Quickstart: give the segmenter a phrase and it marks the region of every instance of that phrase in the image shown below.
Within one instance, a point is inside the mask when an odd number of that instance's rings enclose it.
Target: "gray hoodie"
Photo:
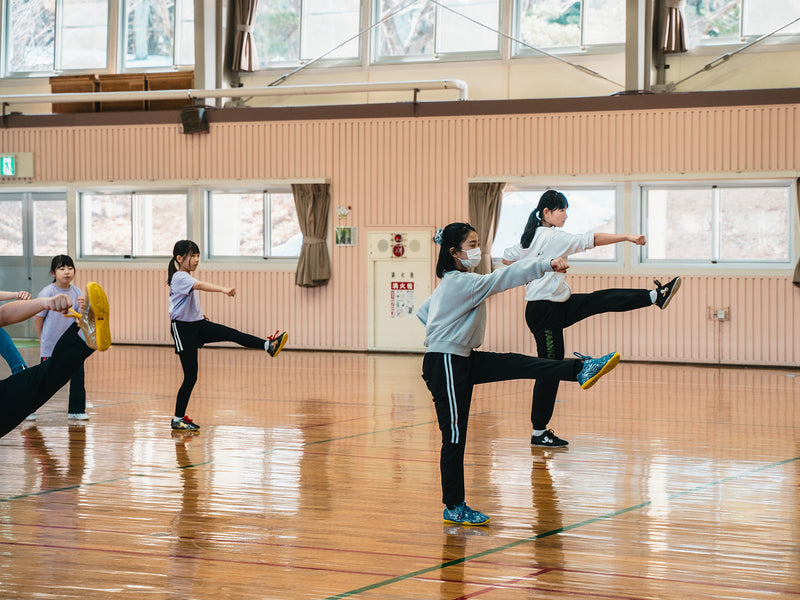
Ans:
[[[485,275],[455,270],[445,272],[440,283],[429,298],[424,301],[417,311],[417,316],[426,328],[425,346],[428,352],[448,353],[466,357],[483,343],[486,321],[485,300],[492,295],[524,284],[554,270],[550,265],[550,260],[530,255],[508,266]]]

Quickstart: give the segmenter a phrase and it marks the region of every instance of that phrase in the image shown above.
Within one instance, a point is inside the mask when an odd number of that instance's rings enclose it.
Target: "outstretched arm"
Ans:
[[[26,291],[13,292],[7,291],[0,291],[0,301],[13,300],[26,300],[30,299],[31,295]]]
[[[646,244],[646,239],[644,235],[630,234],[618,234],[596,233],[594,235],[594,247],[613,244],[628,241],[637,245],[641,245],[642,246]]]
[[[20,322],[34,316],[42,310],[53,310],[59,312],[63,312],[72,307],[72,301],[65,293],[50,297],[45,297],[28,300],[20,300],[8,303],[0,306],[0,326],[4,326]]]
[[[232,297],[235,296],[236,292],[235,288],[230,288],[219,286],[206,282],[200,281],[196,281],[192,287],[192,289],[201,291],[210,292],[219,292],[227,295]]]

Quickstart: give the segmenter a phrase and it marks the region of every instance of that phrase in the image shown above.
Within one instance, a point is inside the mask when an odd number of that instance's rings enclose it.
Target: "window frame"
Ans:
[[[647,256],[647,246],[638,248],[638,265],[647,268],[680,268],[705,271],[729,270],[768,271],[794,269],[795,265],[794,261],[796,241],[796,234],[797,186],[794,179],[772,178],[762,180],[723,180],[638,182],[638,220],[640,229],[644,235],[648,236],[647,222],[648,218],[646,193],[650,190],[707,188],[711,190],[738,188],[784,188],[788,190],[788,212],[787,216],[789,220],[787,257],[785,261],[745,260],[727,260],[719,258],[719,247],[722,239],[719,233],[719,205],[717,193],[712,196],[712,220],[711,229],[712,259],[692,260],[668,258],[664,259],[652,259]],[[717,259],[712,258],[716,252]]]
[[[151,189],[144,188],[104,189],[83,188],[76,190],[75,214],[76,218],[76,256],[79,261],[118,261],[141,260],[158,260],[171,257],[171,253],[161,254],[139,255],[135,253],[138,226],[134,223],[141,214],[141,209],[137,204],[136,197],[140,196],[164,194],[169,195],[184,195],[186,203],[186,226],[187,236],[191,239],[192,225],[192,191],[188,188],[183,187],[170,189],[161,188]],[[131,197],[131,254],[85,254],[84,249],[84,238],[86,234],[83,217],[84,195],[101,196],[120,196],[127,195]]]
[[[556,182],[543,183],[529,182],[511,184],[514,192],[534,191],[538,192],[549,189],[554,189],[565,194],[569,202],[570,192],[614,190],[614,204],[615,218],[614,233],[621,233],[620,229],[624,216],[624,183],[620,181],[599,181],[583,183],[566,183],[562,185]],[[621,249],[622,244],[613,244],[614,259],[608,259],[601,258],[597,259],[580,258],[575,255],[569,257],[570,263],[579,267],[601,266],[605,268],[618,268],[624,266],[625,256]],[[492,263],[495,268],[504,267],[501,256],[492,256]]]
[[[241,188],[209,187],[204,188],[203,212],[205,225],[203,235],[205,251],[204,258],[210,261],[220,262],[259,263],[269,262],[277,264],[296,265],[300,255],[292,256],[270,256],[272,235],[272,208],[271,195],[276,194],[292,194],[291,186],[274,186],[245,189]],[[222,194],[262,194],[263,214],[262,222],[263,232],[262,256],[252,256],[215,254],[213,249],[211,209],[212,197],[215,193]]]

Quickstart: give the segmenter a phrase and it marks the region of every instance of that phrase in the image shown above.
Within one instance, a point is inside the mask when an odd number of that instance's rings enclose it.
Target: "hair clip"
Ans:
[[[443,228],[439,228],[436,233],[433,239],[433,241],[439,245],[443,244],[442,243],[442,239],[444,230]]]

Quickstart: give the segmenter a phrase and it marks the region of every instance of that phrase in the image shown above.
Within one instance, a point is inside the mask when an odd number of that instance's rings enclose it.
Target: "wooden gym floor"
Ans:
[[[202,351],[200,377],[187,413],[203,427],[198,435],[171,433],[169,422],[180,377],[178,361],[170,348],[119,346],[86,362],[90,420],[84,424],[66,423],[66,389],[40,410],[37,422],[20,426],[0,441],[0,599],[131,597],[139,599],[445,599],[749,599],[800,598],[800,377],[798,371],[623,363],[589,391],[563,383],[552,427],[571,443],[567,450],[530,448],[529,381],[479,385],[472,405],[467,458],[467,502],[493,517],[488,527],[471,528],[443,525],[438,467],[439,435],[430,398],[420,376],[421,356],[286,351],[272,360],[264,352],[212,347]],[[28,348],[25,359],[37,363],[36,348]]]

